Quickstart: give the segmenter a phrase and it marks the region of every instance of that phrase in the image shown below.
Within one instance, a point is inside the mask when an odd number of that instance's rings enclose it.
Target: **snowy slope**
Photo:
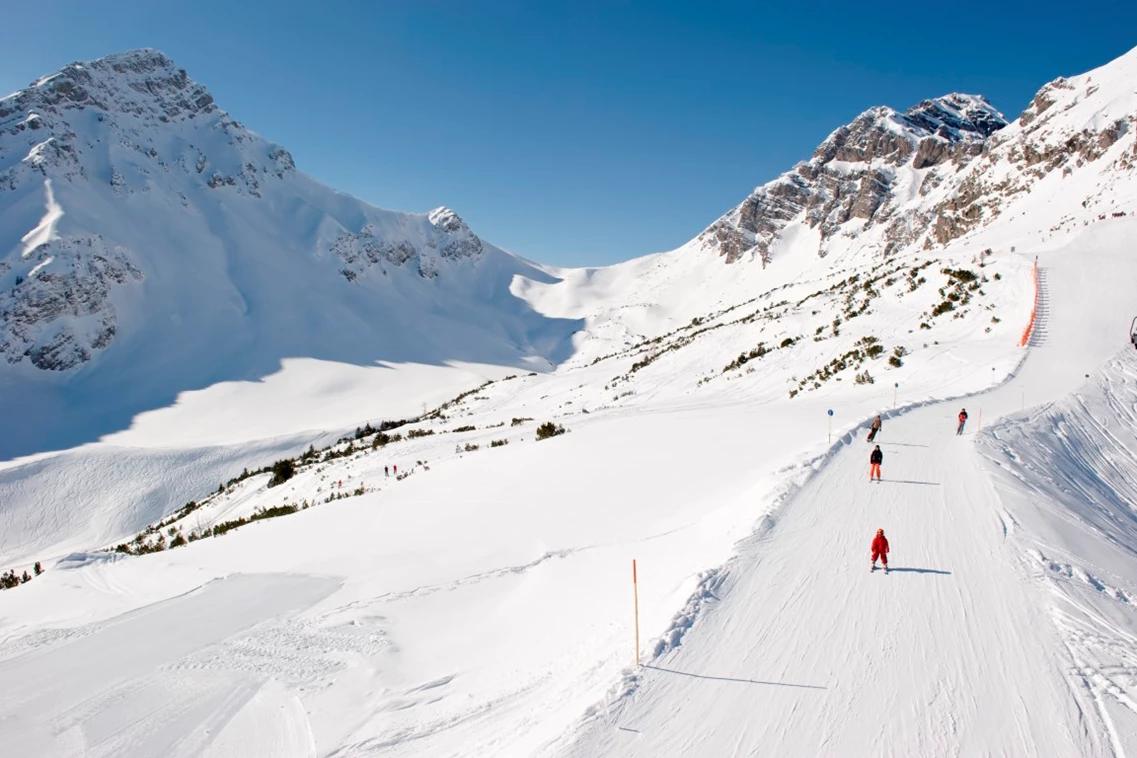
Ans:
[[[306,358],[368,366],[380,360],[432,364],[460,361],[543,368],[564,358],[575,322],[544,318],[508,292],[515,275],[553,281],[543,270],[482,241],[446,207],[422,215],[384,211],[323,186],[297,171],[288,152],[245,129],[215,105],[208,92],[157,51],[141,50],[67,67],[0,101],[0,356],[3,414],[24,426],[23,434],[5,437],[0,452],[5,457],[90,441],[126,428],[135,414],[169,405],[181,391],[202,389],[220,381],[258,379],[277,372],[284,358]]]
[[[1137,746],[1137,674],[1132,653],[1137,624],[1133,486],[1137,445],[1130,423],[1137,395],[1125,381],[1137,364],[1121,329],[1102,328],[1135,303],[1128,286],[1137,267],[1126,243],[1136,224],[1126,219],[1079,236],[1064,249],[1042,256],[1049,326],[1044,344],[1032,350],[1010,382],[966,400],[922,407],[885,421],[881,435],[884,482],[869,484],[864,430],[842,438],[830,461],[724,565],[703,580],[692,610],[680,615],[624,692],[590,716],[586,730],[558,755],[678,756],[771,753],[814,755],[1124,755]],[[877,528],[884,528],[892,546],[890,575],[869,574],[869,543]],[[954,416],[962,403],[970,411],[970,433],[956,437]],[[995,461],[1003,473],[993,478],[983,460]],[[654,566],[643,562],[644,583]],[[1024,401],[1040,409],[1021,413]]]
[[[506,285],[518,304],[583,326],[555,371],[540,374],[474,364],[456,385],[450,368],[396,366],[387,385],[316,362],[291,362],[263,383],[226,383],[186,394],[103,444],[3,465],[3,565],[22,570],[43,559],[48,573],[0,596],[0,678],[35,683],[0,696],[0,738],[27,754],[243,756],[264,748],[275,755],[729,755],[737,753],[1119,755],[1137,745],[1133,735],[1132,490],[1132,357],[1124,353],[1135,261],[1129,248],[1137,221],[1102,211],[1132,201],[1131,129],[1098,156],[1043,174],[958,239],[881,249],[840,232],[820,258],[823,230],[802,218],[780,231],[768,262],[725,259],[699,243],[611,268],[514,277]],[[1132,54],[1091,75],[1102,87],[1087,96],[1084,78],[1042,133],[1001,144],[1067,144],[1066,129],[1131,102]],[[864,423],[884,412],[885,483],[865,483]],[[418,416],[395,440],[334,442],[357,424]],[[878,525],[889,531],[899,572],[869,575],[866,546]],[[647,667],[632,672],[631,558],[639,560],[642,651]],[[273,488],[268,472],[238,477],[308,445],[329,449],[296,460],[297,475]],[[1032,306],[1034,255],[1042,267],[1042,318],[1029,350],[1017,344]],[[300,511],[210,537],[224,523],[287,504]],[[329,413],[280,411],[305,386]],[[959,439],[950,432],[960,403],[984,433]],[[151,546],[192,537],[189,545],[138,556],[94,550]],[[957,189],[995,147],[986,143],[950,180]],[[535,442],[535,426],[546,420],[565,425],[568,434]],[[51,495],[64,476],[75,483],[66,498]],[[1018,122],[997,135],[1026,133]]]

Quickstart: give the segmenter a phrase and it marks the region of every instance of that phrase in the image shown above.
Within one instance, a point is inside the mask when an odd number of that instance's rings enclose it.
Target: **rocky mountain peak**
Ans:
[[[991,222],[1040,186],[1081,211],[1099,204],[1115,207],[1119,199],[1113,188],[1137,167],[1137,116],[1133,116],[1137,99],[1132,83],[1137,63],[1137,48],[1111,63],[1080,76],[1057,79],[1043,87],[1013,125],[983,96],[955,93],[924,100],[902,113],[886,107],[871,108],[829,135],[809,159],[756,190],[738,206],[711,225],[693,242],[696,247],[715,252],[729,264],[749,257],[767,265],[780,249],[779,240],[802,239],[823,258],[833,250],[872,250],[884,255],[917,245],[925,248],[948,244]],[[1092,178],[1080,197],[1074,198],[1067,189],[1079,174]]]
[[[24,90],[0,101],[0,121],[16,113],[34,109],[54,114],[73,109],[93,109],[110,114],[124,113],[165,122],[217,112],[212,95],[201,85],[189,78],[185,70],[179,68],[163,53],[150,49],[142,49],[109,56],[87,63],[79,62],[71,63],[56,73],[39,79]]]
[[[982,96],[954,93],[940,97],[922,101],[905,112],[903,119],[915,129],[952,140],[985,138],[1008,124],[1006,118]]]
[[[981,152],[987,136],[1007,125],[1002,115],[981,96],[955,93],[921,102],[902,113],[885,106],[870,108],[849,123],[836,129],[814,152],[812,158],[767,185],[757,188],[742,204],[711,226],[697,239],[732,263],[749,254],[767,264],[770,260],[770,248],[786,225],[796,218],[821,233],[820,255],[826,255],[829,241],[849,222],[859,222],[862,229],[889,219],[895,209],[899,183],[912,182],[912,175],[901,172],[902,167],[922,172],[920,190],[938,184],[937,168],[943,166],[963,167]]]
[[[444,206],[432,210],[428,214],[428,218],[431,224],[446,232],[450,233],[469,232],[469,229],[462,218],[452,210]]]

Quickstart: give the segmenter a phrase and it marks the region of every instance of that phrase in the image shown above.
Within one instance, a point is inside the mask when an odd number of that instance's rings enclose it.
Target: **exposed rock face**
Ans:
[[[110,296],[114,286],[143,280],[143,273],[131,262],[129,252],[119,247],[109,247],[101,237],[75,237],[55,240],[37,249],[34,257],[40,270],[15,284],[12,290],[0,292],[0,322],[6,326],[0,334],[0,354],[10,363],[18,363],[26,358],[37,368],[52,371],[72,369],[90,359],[92,352],[107,347],[117,332],[117,315]]]
[[[448,208],[439,208],[428,214],[429,227],[421,242],[417,245],[407,240],[392,240],[370,225],[353,234],[343,234],[332,243],[331,250],[344,264],[341,274],[350,281],[355,281],[373,266],[379,265],[381,273],[386,274],[383,263],[398,267],[414,265],[421,276],[431,279],[439,275],[439,261],[453,261],[479,257],[484,249],[484,245],[459,216]]]
[[[818,233],[817,254],[824,257],[838,239],[843,247],[873,248],[888,256],[908,246],[930,247],[947,244],[999,217],[1014,200],[1054,173],[1066,177],[1086,168],[1103,175],[1113,171],[1133,171],[1137,156],[1137,126],[1131,82],[1137,66],[1136,49],[1106,67],[1082,76],[1058,79],[1044,86],[1010,129],[1002,115],[981,97],[955,94],[922,102],[902,114],[884,107],[870,109],[849,124],[838,128],[816,149],[811,159],[762,187],[699,235],[694,244],[717,253],[729,264],[749,258],[770,264],[772,249],[790,225],[799,225]],[[1097,193],[1108,195],[1109,181],[1101,181]],[[1097,201],[1087,196],[1084,206]]]
[[[902,114],[885,107],[870,109],[846,126],[839,127],[815,151],[812,158],[771,183],[758,188],[744,202],[705,231],[699,239],[732,263],[748,255],[769,264],[771,245],[789,222],[799,219],[821,232],[822,246],[818,253],[825,255],[825,242],[837,234],[847,222],[854,220],[868,226],[888,218],[897,207],[896,186],[899,170],[908,167],[924,171],[948,163],[962,167],[980,153],[985,139],[1007,123],[997,111],[981,97],[956,94],[922,102]]]

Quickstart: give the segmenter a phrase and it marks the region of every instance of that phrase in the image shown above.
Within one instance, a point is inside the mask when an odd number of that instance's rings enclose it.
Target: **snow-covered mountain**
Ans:
[[[229,379],[257,379],[275,371],[283,357],[309,357],[369,365],[377,360],[440,363],[456,360],[544,368],[568,355],[565,337],[580,325],[544,318],[508,292],[515,275],[553,282],[542,269],[484,242],[452,211],[443,207],[424,215],[385,211],[329,189],[296,170],[290,153],[246,129],[215,104],[209,92],[158,51],[142,50],[71,65],[0,101],[0,379],[15,384],[22,417],[41,431],[63,422],[71,430],[90,426],[95,434],[121,428],[135,412],[168,404],[178,392]],[[48,446],[82,441],[46,435]],[[103,419],[89,420],[91,403]]]
[[[696,245],[717,252],[728,263],[752,258],[771,264],[772,249],[799,225],[813,232],[809,247],[823,257],[835,249],[869,249],[887,256],[913,246],[925,249],[941,247],[987,225],[1036,192],[1069,196],[1077,186],[1075,204],[1116,212],[1130,198],[1115,195],[1117,181],[1130,181],[1137,153],[1133,142],[1135,93],[1131,83],[1137,60],[1137,49],[1099,69],[1077,77],[1057,79],[1042,88],[1025,111],[1011,124],[983,97],[957,94],[924,101],[903,113],[886,107],[872,108],[833,132],[815,151],[812,158],[758,189],[697,237]],[[1091,189],[1080,188],[1092,177]],[[1053,174],[1059,181],[1044,182]]]
[[[886,106],[869,109],[849,124],[836,129],[814,152],[812,158],[758,189],[699,236],[699,242],[716,250],[729,264],[748,256],[769,264],[771,246],[791,223],[802,223],[819,232],[818,253],[824,256],[832,239],[842,233],[862,234],[876,225],[885,225],[886,252],[893,252],[907,227],[906,211],[913,198],[935,186],[979,155],[987,138],[1007,124],[1002,115],[982,97],[955,94],[922,102],[902,114]]]
[[[872,108],[833,132],[808,159],[756,190],[696,237],[677,249],[602,268],[559,272],[563,283],[520,282],[517,289],[543,313],[584,320],[588,326],[576,339],[576,361],[587,362],[670,332],[708,313],[808,279],[824,287],[851,272],[894,261],[973,257],[986,250],[1008,251],[1062,244],[1068,233],[1107,218],[1137,212],[1137,95],[1132,84],[1137,74],[1137,48],[1096,70],[1046,84],[1019,118],[1010,123],[981,96],[954,94],[927,100],[904,112],[885,107]]]

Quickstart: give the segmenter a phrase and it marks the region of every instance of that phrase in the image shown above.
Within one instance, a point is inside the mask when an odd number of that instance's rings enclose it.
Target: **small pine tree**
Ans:
[[[270,488],[282,484],[293,477],[295,473],[293,462],[289,459],[283,459],[275,462],[272,467],[272,473],[273,475],[268,484]]]
[[[20,580],[21,584],[31,581],[31,577],[26,570],[22,574]]]
[[[545,422],[537,427],[536,434],[537,440],[544,440],[559,435],[564,434],[566,430],[561,425],[557,425],[552,422]]]
[[[34,565],[33,570],[35,575],[38,576],[44,573],[41,563],[38,560]]]

